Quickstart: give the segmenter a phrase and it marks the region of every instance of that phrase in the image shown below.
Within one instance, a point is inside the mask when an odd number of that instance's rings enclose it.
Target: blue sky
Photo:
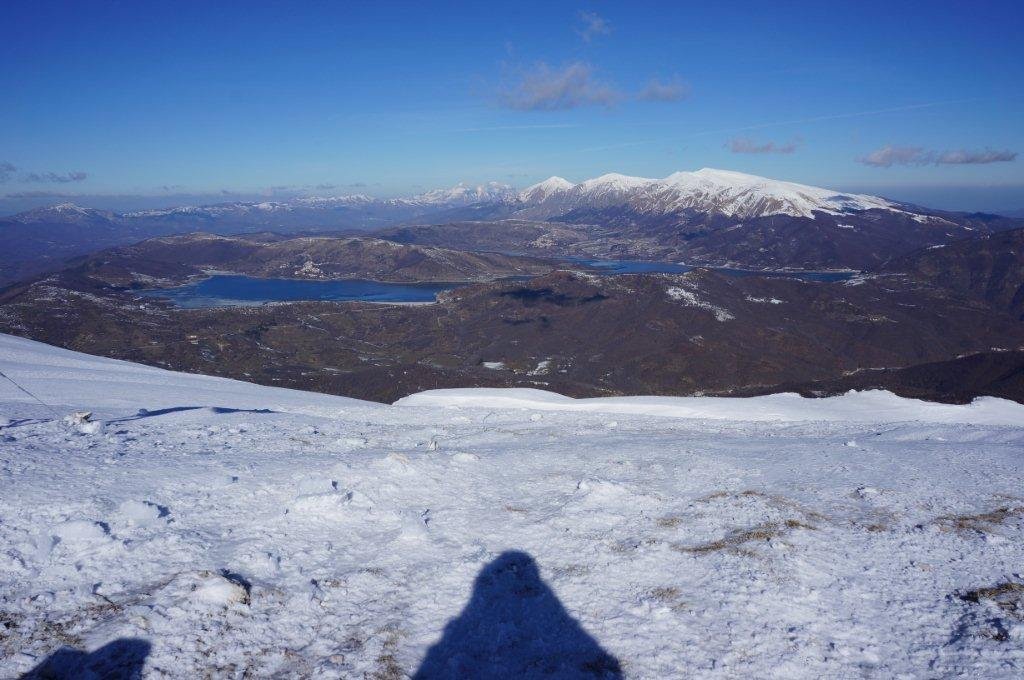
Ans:
[[[165,204],[188,198],[302,193],[400,195],[463,181],[497,181],[523,186],[556,173],[574,181],[612,171],[656,178],[684,168],[719,167],[842,189],[864,190],[946,208],[1004,210],[1024,208],[1024,115],[1024,9],[1016,2],[687,3],[519,2],[508,6],[490,3],[52,3],[15,0],[4,9],[6,28],[0,48],[0,207],[24,207],[72,194],[97,204]]]

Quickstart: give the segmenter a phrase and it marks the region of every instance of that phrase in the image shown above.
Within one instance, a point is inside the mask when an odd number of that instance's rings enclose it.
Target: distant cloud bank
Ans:
[[[627,96],[616,87],[599,79],[593,66],[587,62],[577,61],[555,69],[543,61],[520,73],[514,84],[504,88],[499,94],[499,103],[507,108],[523,111],[558,111],[590,106],[610,107],[627,99],[645,102],[678,102],[690,95],[690,86],[678,76],[665,80],[652,79],[635,95]]]
[[[968,150],[958,150],[938,152],[920,147],[887,145],[857,159],[862,164],[877,167],[938,165],[958,165],[985,164],[1014,161],[1017,157],[1017,152],[1006,150],[995,150],[989,149],[972,151]]]
[[[998,151],[996,150],[974,151],[968,151],[960,150],[956,151],[946,152],[940,155],[936,162],[938,164],[984,164],[998,162],[1010,162],[1015,160],[1018,154],[1007,150]]]
[[[726,145],[732,153],[755,154],[792,154],[799,148],[800,140],[793,140],[779,144],[773,141],[758,143],[748,138],[735,138]]]
[[[59,184],[79,182],[85,180],[88,176],[86,172],[76,171],[63,173],[47,172],[27,172],[18,177],[18,181],[22,183],[55,183]],[[9,162],[0,162],[0,183],[6,183],[12,180],[20,168]]]
[[[23,177],[23,181],[31,183],[70,183],[82,181],[87,178],[87,173],[75,171],[77,172],[59,173],[50,172],[36,173],[28,173]]]

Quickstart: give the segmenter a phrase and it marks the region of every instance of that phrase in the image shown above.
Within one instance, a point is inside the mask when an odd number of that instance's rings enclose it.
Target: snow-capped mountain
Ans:
[[[289,213],[304,211],[360,210],[364,209],[385,210],[392,209],[406,211],[410,208],[431,209],[446,209],[484,203],[500,203],[515,199],[518,195],[514,188],[505,184],[492,182],[479,185],[461,183],[449,188],[431,190],[411,197],[380,199],[361,194],[334,196],[307,196],[275,201],[249,202],[238,201],[198,206],[181,206],[130,212],[125,214],[125,218],[150,218],[176,216],[189,216],[210,218],[258,214]],[[55,210],[60,206],[56,206],[48,210]]]
[[[685,210],[744,219],[776,215],[813,218],[815,213],[839,214],[876,209],[904,212],[911,212],[904,207],[878,197],[846,194],[832,190],[735,172],[706,168],[693,172],[677,172],[663,179],[651,179],[611,173],[575,184],[554,176],[519,193],[520,207],[519,212],[525,216],[551,218],[572,210],[605,208],[621,206],[645,215],[668,214]]]
[[[328,208],[342,206],[359,206],[372,204],[377,200],[365,194],[354,194],[335,197],[321,197],[317,196],[297,198],[292,201],[294,204],[309,207],[313,207]]]
[[[117,216],[113,212],[83,207],[70,202],[64,202],[53,206],[43,207],[21,213],[10,218],[12,221],[24,224],[49,223],[85,223],[109,221]]]
[[[677,172],[660,180],[610,173],[575,184],[560,177],[552,177],[520,191],[496,181],[478,185],[461,183],[449,188],[432,190],[406,198],[380,199],[361,194],[328,197],[316,196],[257,202],[230,202],[197,206],[183,206],[129,212],[119,216],[66,203],[23,213],[13,218],[21,222],[63,222],[93,218],[135,220],[175,218],[213,220],[271,219],[301,213],[309,226],[331,226],[317,223],[317,212],[370,213],[378,220],[430,217],[431,213],[473,206],[493,206],[502,210],[500,217],[555,219],[573,211],[623,208],[645,216],[667,215],[687,211],[745,219],[775,215],[812,218],[818,213],[835,215],[870,210],[882,210],[912,214],[914,209],[874,196],[841,193],[833,190],[723,170],[705,168],[692,172]]]
[[[266,201],[262,202],[234,202],[197,206],[179,206],[162,209],[143,210],[126,213],[124,217],[130,219],[138,219],[177,216],[186,216],[214,218],[220,216],[245,214],[250,213],[267,213],[291,211],[296,206],[291,202]]]
[[[812,218],[818,213],[837,215],[877,209],[914,215],[916,210],[875,196],[842,193],[834,190],[735,172],[706,168],[692,172],[678,171],[661,180],[610,173],[575,184],[560,177],[552,177],[519,191],[503,183],[470,184],[461,183],[449,188],[432,190],[407,198],[379,199],[362,194],[328,197],[316,196],[257,202],[236,202],[129,212],[119,217],[130,220],[175,218],[213,220],[269,219],[302,213],[311,226],[318,226],[316,212],[372,213],[376,220],[428,218],[432,213],[474,206],[493,206],[503,211],[499,216],[554,220],[570,212],[622,208],[644,216],[670,215],[685,211],[743,219],[779,215]],[[22,214],[18,219],[25,222],[66,221],[94,215],[110,218],[115,215],[67,203]]]
[[[448,189],[437,189],[426,192],[405,200],[405,202],[427,205],[435,205],[447,207],[459,207],[479,203],[502,202],[515,198],[517,194],[515,189],[508,185],[495,182],[490,182],[482,185],[471,185],[460,183]]]
[[[557,176],[553,176],[525,189],[518,194],[518,199],[523,202],[528,203],[537,203],[545,201],[556,196],[562,196],[575,187],[575,185],[567,180]]]
[[[569,224],[590,232],[582,238],[592,239],[610,227],[620,241],[597,244],[589,252],[615,253],[762,268],[863,268],[893,256],[977,234],[1019,227],[1021,221],[990,216],[939,212],[878,198],[706,167],[693,172],[681,171],[660,179],[610,173],[576,183],[554,176],[519,191],[502,183],[461,184],[408,197],[383,199],[361,194],[334,196],[305,196],[273,200],[181,206],[119,214],[65,203],[0,219],[0,244],[9,262],[0,262],[0,283],[42,270],[40,265],[22,266],[45,252],[46,263],[147,237],[201,231],[223,234],[270,231],[286,234],[307,231],[380,230],[418,225],[489,223],[501,233],[508,229],[503,220]],[[433,244],[447,247],[525,251],[547,242],[554,249],[565,234],[513,243],[491,243],[477,235],[469,239],[457,236]],[[406,232],[396,239],[415,238]]]
[[[782,181],[778,181],[742,173],[704,168],[695,172],[676,172],[658,183],[666,188],[655,190],[659,196],[670,200],[673,195],[678,196],[671,208],[693,208],[743,218],[776,214],[811,217],[815,211],[834,214],[875,209],[906,211],[889,201],[874,196],[845,194],[828,189]]]

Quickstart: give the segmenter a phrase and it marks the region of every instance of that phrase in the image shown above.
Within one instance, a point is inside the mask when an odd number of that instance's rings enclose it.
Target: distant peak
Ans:
[[[600,176],[586,181],[597,183],[604,183],[622,181],[628,181],[637,183],[654,181],[650,179],[616,173],[606,173]]]
[[[586,190],[597,188],[602,188],[616,190],[624,190],[647,185],[658,181],[657,180],[645,178],[630,176],[617,173],[607,173],[596,178],[590,179],[583,182],[579,185]]]
[[[666,177],[663,181],[667,183],[671,183],[686,179],[696,178],[702,180],[733,184],[737,183],[750,184],[777,181],[767,178],[742,172],[705,167],[695,171],[678,171]]]
[[[563,193],[577,186],[565,179],[557,176],[552,176],[527,188],[519,194],[525,200],[543,200],[553,195]]]
[[[448,189],[436,189],[414,196],[411,200],[419,203],[438,204],[457,204],[465,205],[473,203],[495,200],[502,200],[514,196],[514,190],[511,186],[497,182],[475,185],[463,181]]]

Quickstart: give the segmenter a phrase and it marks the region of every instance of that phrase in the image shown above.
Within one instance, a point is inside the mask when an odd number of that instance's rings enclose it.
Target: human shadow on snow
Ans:
[[[502,554],[484,568],[476,579],[470,601],[459,615],[446,625],[441,639],[429,649],[413,680],[526,678],[622,678],[620,662],[600,646],[565,609],[553,591],[542,581],[535,561],[527,553],[511,551]]]
[[[101,678],[105,680],[136,680],[141,678],[144,665],[151,648],[150,642],[135,638],[120,638],[90,653],[66,647],[60,649],[51,655],[34,669],[21,676],[21,680],[75,680],[83,678]]]

